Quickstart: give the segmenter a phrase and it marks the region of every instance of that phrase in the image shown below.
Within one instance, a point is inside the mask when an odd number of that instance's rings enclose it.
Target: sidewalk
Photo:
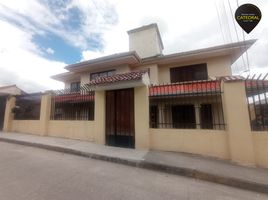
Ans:
[[[190,177],[222,184],[263,193],[268,193],[268,169],[244,167],[229,163],[230,162],[210,158],[181,153],[164,152],[156,151],[145,151],[113,147],[100,145],[84,141],[59,138],[49,137],[43,137],[32,135],[17,133],[8,133],[0,132],[0,142],[8,142],[52,150],[86,157],[118,163],[142,168],[160,171]]]

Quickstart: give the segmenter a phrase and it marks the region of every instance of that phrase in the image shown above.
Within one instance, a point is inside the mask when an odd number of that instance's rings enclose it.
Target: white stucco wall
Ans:
[[[132,33],[129,34],[129,50],[132,51],[136,51],[138,55],[142,58],[149,57],[157,55],[162,54],[162,50],[160,44],[160,40],[158,36],[157,32],[155,28],[152,28],[148,29]]]
[[[158,71],[159,72],[158,77],[159,83],[170,83],[170,68],[176,67],[180,67],[197,64],[203,63],[207,63],[208,76],[210,77],[221,76],[228,76],[232,75],[231,66],[231,62],[229,57],[225,56],[226,57],[218,57],[206,59],[189,61],[190,62],[185,62],[167,65],[165,65],[159,66]]]

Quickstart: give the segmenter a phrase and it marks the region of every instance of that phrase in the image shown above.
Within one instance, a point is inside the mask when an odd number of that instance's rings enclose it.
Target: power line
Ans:
[[[239,42],[240,39],[239,38],[235,23],[234,19],[233,15],[234,17],[234,15],[230,2],[230,0],[228,0],[228,4],[230,12],[232,16],[231,18],[232,18],[233,25],[234,27],[237,40]],[[241,56],[242,58],[243,64],[246,68],[246,62],[245,62],[243,54]],[[242,47],[240,47],[241,53],[243,52]]]
[[[247,52],[246,46],[245,46],[245,50],[247,63],[247,70],[249,73],[250,75],[250,68],[249,61],[248,50]],[[241,30],[243,38],[243,41],[245,45],[245,43],[245,35],[243,30]],[[237,6],[238,8],[239,6],[239,0],[236,0]]]
[[[224,1],[222,1],[223,9],[224,14],[225,16],[227,27],[227,31],[230,37],[231,44],[233,42],[232,37],[232,36],[229,23],[227,12],[226,10]]]
[[[225,37],[223,31],[222,23],[221,23],[219,11],[217,5],[215,1],[215,5],[217,13],[218,20],[221,32],[222,38],[223,38],[223,42],[226,43]]]

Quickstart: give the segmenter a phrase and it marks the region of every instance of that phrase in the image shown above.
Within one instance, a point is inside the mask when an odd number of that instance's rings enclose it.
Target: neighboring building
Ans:
[[[8,86],[4,86],[0,87],[0,130],[4,129],[3,128],[4,119],[6,103],[6,100],[9,95],[19,95],[23,93],[25,93],[15,85],[10,85]]]

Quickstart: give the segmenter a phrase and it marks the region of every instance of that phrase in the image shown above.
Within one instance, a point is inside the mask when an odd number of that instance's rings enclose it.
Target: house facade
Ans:
[[[128,31],[129,39],[129,51],[86,61],[70,65],[66,67],[69,72],[56,75],[51,78],[61,81],[65,83],[65,88],[75,88],[81,85],[87,84],[98,77],[103,76],[109,76],[117,74],[121,74],[134,71],[147,70],[149,75],[151,84],[158,84],[190,81],[199,80],[205,80],[212,78],[232,75],[231,66],[255,41],[255,40],[244,42],[236,43],[209,48],[186,52],[178,53],[167,55],[163,55],[163,51],[164,47],[162,41],[158,28],[155,23],[132,30]]]
[[[65,90],[51,91],[41,94],[11,98],[7,103],[7,110],[5,116],[5,130],[19,132],[86,140],[105,145],[141,149],[148,149],[191,153],[231,160],[238,163],[268,167],[268,133],[265,127],[259,135],[257,130],[253,128],[253,114],[256,119],[257,113],[249,113],[251,108],[249,99],[258,93],[249,93],[245,78],[238,76],[232,76],[231,66],[256,40],[252,40],[167,55],[163,55],[164,46],[156,23],[145,26],[128,31],[129,39],[129,51],[77,63],[66,66],[68,72],[56,75],[51,78],[65,83]],[[262,84],[262,88],[258,94],[264,94],[268,87],[265,81],[251,80],[253,89]],[[264,114],[260,113],[264,119]],[[18,109],[14,110],[15,105]]]

